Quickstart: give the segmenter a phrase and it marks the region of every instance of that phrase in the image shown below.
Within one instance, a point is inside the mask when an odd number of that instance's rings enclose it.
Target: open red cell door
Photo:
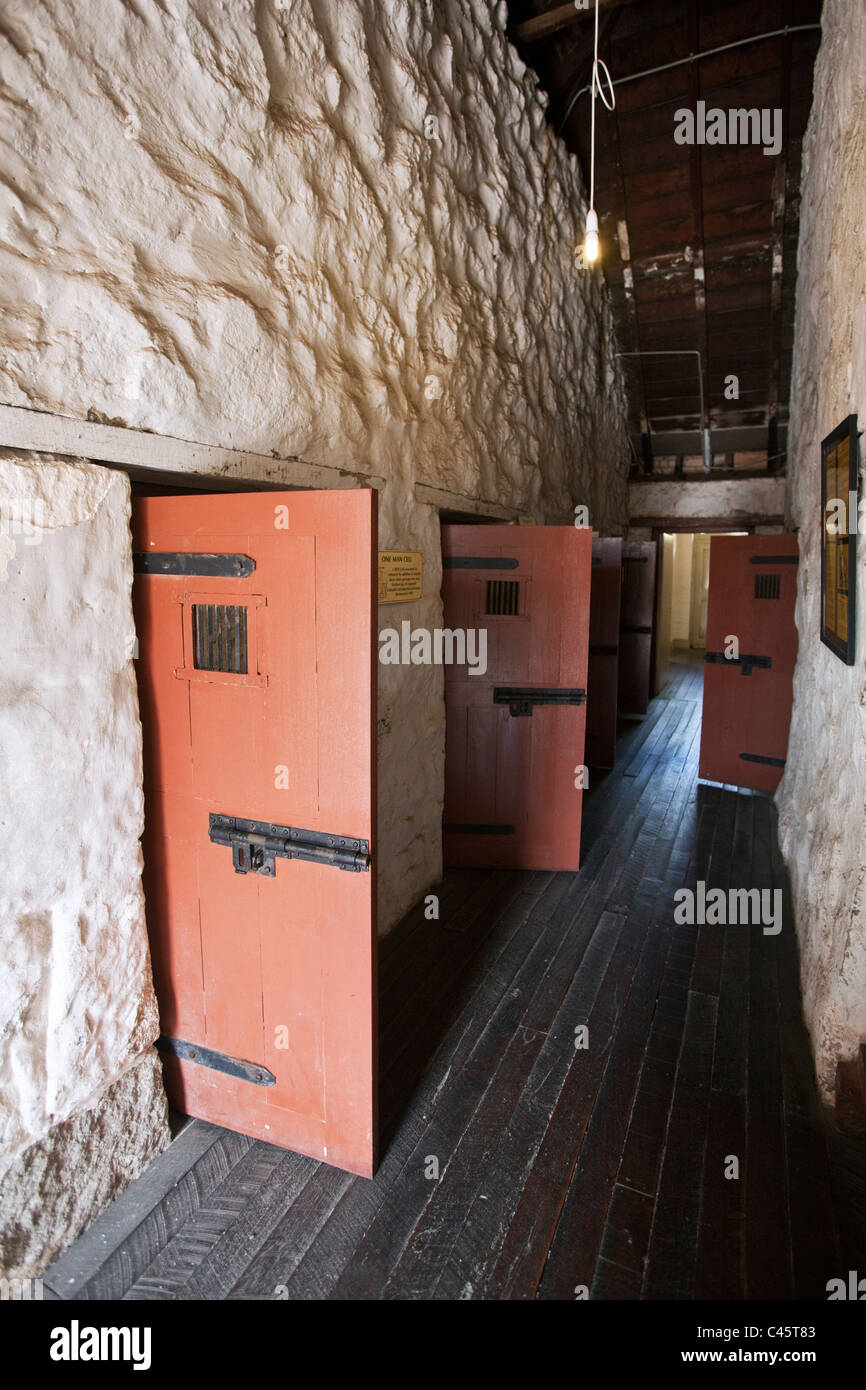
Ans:
[[[770,793],[776,791],[785,765],[792,707],[793,672],[797,653],[797,634],[794,618],[797,583],[798,547],[796,535],[781,534],[754,536],[714,536],[711,541],[702,727],[699,774],[702,778]]]
[[[145,758],[145,897],[169,1098],[179,1110],[369,1177],[376,1162],[376,968],[375,879],[371,858],[375,810],[375,601],[376,493],[355,490],[143,498],[134,502],[135,610],[139,641],[138,671]]]
[[[445,667],[446,739],[444,859],[450,866],[566,870],[579,869],[584,750],[591,555],[591,530],[571,527],[443,525],[443,602],[447,629],[487,631],[486,670],[473,673],[467,664]]]

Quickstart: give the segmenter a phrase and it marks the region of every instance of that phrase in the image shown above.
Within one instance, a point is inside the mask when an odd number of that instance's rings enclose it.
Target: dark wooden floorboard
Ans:
[[[829,1131],[818,1100],[801,1005],[790,893],[769,798],[696,781],[703,673],[700,658],[686,653],[671,663],[664,689],[643,720],[622,722],[615,769],[596,778],[585,799],[580,874],[453,870],[430,890],[440,901],[437,919],[420,902],[382,944],[380,1042],[383,1157],[374,1181],[358,1179],[308,1159],[221,1130],[190,1143],[190,1169],[153,1187],[152,1207],[134,1209],[134,1185],[116,1204],[130,1203],[91,1270],[72,1261],[74,1297],[134,1299],[576,1299],[585,1289],[592,1299],[823,1297],[827,1279],[845,1272],[866,1223],[864,1164],[851,1143]],[[702,882],[721,889],[758,887],[783,893],[784,919],[779,935],[764,934],[760,925],[680,925],[674,920],[675,892]],[[582,1025],[588,1028],[587,1047],[574,1046]]]

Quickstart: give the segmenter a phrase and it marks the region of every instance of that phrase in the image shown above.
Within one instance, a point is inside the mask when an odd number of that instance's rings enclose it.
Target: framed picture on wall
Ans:
[[[856,550],[858,519],[859,458],[857,416],[852,413],[821,442],[822,527],[821,570],[821,640],[849,666],[855,663],[856,599]]]

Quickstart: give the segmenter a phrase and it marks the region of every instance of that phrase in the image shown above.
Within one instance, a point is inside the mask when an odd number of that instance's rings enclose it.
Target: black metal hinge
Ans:
[[[531,716],[535,705],[579,706],[586,702],[586,690],[580,689],[493,687],[493,704],[508,704],[512,717]]]
[[[749,563],[755,565],[799,565],[799,556],[786,554],[780,555],[771,555],[754,555],[749,557]]]
[[[235,553],[133,552],[133,573],[142,574],[177,576],[206,576],[213,577],[246,578],[255,571],[256,563],[252,557]]]
[[[774,767],[784,768],[786,764],[786,760],[764,755],[760,755],[752,753],[740,753],[739,758],[748,762],[767,765]]]
[[[738,657],[728,656],[724,653],[707,651],[705,655],[705,663],[710,664],[716,664],[726,666],[735,666],[739,665],[744,676],[750,676],[753,668],[770,669],[772,665],[772,657],[764,655],[745,654]]]
[[[443,568],[448,569],[513,569],[518,568],[519,562],[517,558],[494,556],[454,556],[452,557],[443,557]]]
[[[199,1044],[195,1044],[167,1035],[161,1035],[155,1044],[160,1051],[166,1052],[183,1060],[188,1060],[257,1085],[268,1086],[275,1085],[276,1077],[264,1066],[239,1059]]]
[[[212,814],[209,818],[209,837],[211,842],[231,847],[235,872],[242,874],[251,872],[269,876],[275,876],[275,858],[301,859],[351,872],[368,872],[370,867],[369,844],[367,840],[286,826]]]

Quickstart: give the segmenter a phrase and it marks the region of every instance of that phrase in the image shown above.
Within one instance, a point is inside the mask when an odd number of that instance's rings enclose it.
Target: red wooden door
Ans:
[[[702,728],[699,775],[706,779],[772,793],[779,785],[786,757],[792,704],[792,682],[797,650],[797,633],[794,621],[798,556],[797,537],[790,534],[740,537],[714,536],[711,542]]]
[[[591,531],[569,527],[443,525],[443,594],[446,628],[487,632],[487,670],[474,676],[466,665],[445,666],[446,740],[444,851],[446,865],[578,870],[579,861],[584,749],[591,546]]]
[[[376,493],[363,490],[142,498],[134,503],[135,608],[139,642],[138,672],[145,755],[145,898],[169,1096],[179,1110],[369,1177],[376,1163],[376,990],[375,874],[369,859],[375,819],[375,601]]]
[[[586,761],[592,766],[610,768],[614,767],[617,727],[618,658],[620,623],[622,557],[623,541],[617,538],[593,539],[586,728]]]
[[[643,715],[647,712],[650,696],[653,626],[655,613],[656,541],[626,541],[622,548],[622,580],[620,636],[618,672],[618,709],[623,714]]]

